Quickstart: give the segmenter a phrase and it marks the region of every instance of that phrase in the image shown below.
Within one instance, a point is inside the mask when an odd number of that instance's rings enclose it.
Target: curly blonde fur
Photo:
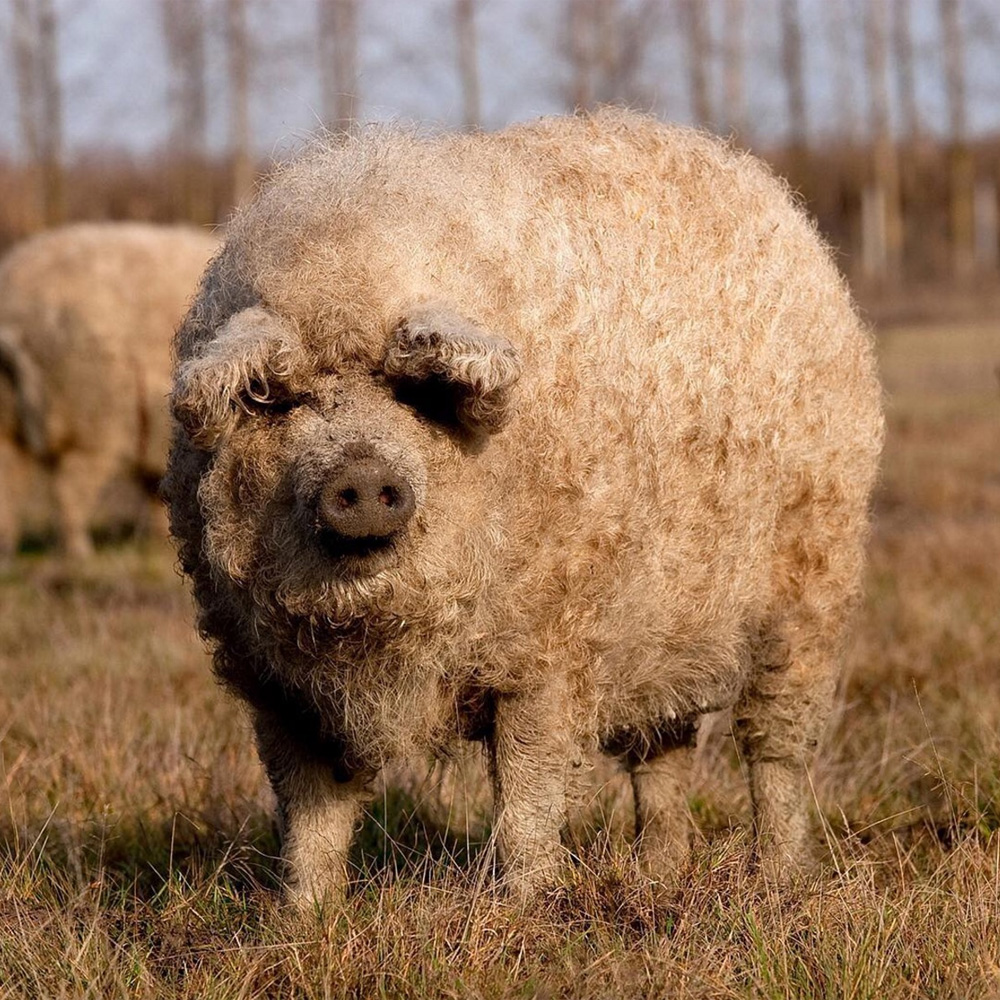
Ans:
[[[881,444],[882,418],[870,338],[811,222],[761,163],[704,135],[611,109],[592,116],[546,119],[493,134],[431,136],[384,128],[333,145],[320,141],[276,175],[238,216],[176,341],[175,436],[167,484],[173,526],[221,678],[254,709],[260,751],[282,809],[290,892],[303,903],[340,889],[357,810],[378,768],[398,756],[445,751],[458,737],[485,740],[491,753],[499,850],[512,883],[527,888],[551,876],[560,859],[559,834],[575,765],[594,747],[620,757],[633,774],[640,856],[661,877],[682,859],[687,838],[686,777],[698,717],[731,706],[749,767],[760,850],[780,866],[801,859],[808,825],[806,770],[830,707],[842,638],[859,586],[870,494]],[[319,545],[315,496],[360,446],[412,483],[416,509],[404,533],[361,563]]]

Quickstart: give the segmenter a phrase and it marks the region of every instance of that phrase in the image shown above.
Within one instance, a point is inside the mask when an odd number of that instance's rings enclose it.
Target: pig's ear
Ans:
[[[195,445],[206,450],[213,450],[220,440],[233,430],[241,414],[252,408],[260,408],[283,403],[294,375],[301,370],[302,348],[298,337],[275,317],[260,307],[251,307],[234,314],[193,356],[182,361],[177,366],[171,400],[173,414]]]
[[[410,313],[390,335],[383,371],[400,386],[402,397],[418,396],[435,415],[451,418],[469,430],[494,433],[502,429],[513,416],[514,389],[521,373],[521,359],[515,347],[503,337],[486,332],[471,322],[445,309],[428,307]]]

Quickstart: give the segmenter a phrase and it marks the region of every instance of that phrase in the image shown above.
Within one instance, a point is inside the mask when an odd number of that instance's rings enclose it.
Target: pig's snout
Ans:
[[[333,471],[320,493],[317,513],[320,526],[324,531],[351,542],[386,541],[403,529],[415,511],[415,495],[410,483],[384,460],[374,456],[350,459]]]

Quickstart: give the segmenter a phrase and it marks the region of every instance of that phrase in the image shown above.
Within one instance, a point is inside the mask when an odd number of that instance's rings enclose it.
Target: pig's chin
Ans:
[[[430,545],[430,540],[440,537],[419,522],[398,536],[374,544],[369,540],[353,542],[337,536],[326,536],[311,525],[275,517],[261,524],[254,545],[249,548],[256,556],[243,573],[239,588],[249,592],[259,611],[278,628],[289,626],[288,618],[315,628],[353,631],[359,627],[370,636],[387,627],[392,632],[438,616],[441,605],[472,600],[483,584],[482,574],[475,569],[483,561],[478,547],[485,541],[475,533],[467,533],[457,555],[454,546]],[[228,532],[220,537],[223,545],[232,540]]]
[[[286,550],[258,575],[255,588],[259,602],[281,609],[284,614],[344,627],[362,619],[369,622],[382,618],[408,617],[414,613],[413,597],[426,593],[426,581],[412,561],[413,554],[402,543],[390,542],[381,545],[352,547],[332,542],[328,544],[312,544],[299,550],[293,558],[281,558],[290,554]]]

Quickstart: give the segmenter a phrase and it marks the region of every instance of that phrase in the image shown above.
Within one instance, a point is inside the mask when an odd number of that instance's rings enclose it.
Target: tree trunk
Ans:
[[[38,22],[39,54],[38,58],[40,110],[39,135],[39,159],[42,177],[43,213],[46,225],[55,227],[65,219],[62,157],[63,133],[62,92],[58,74],[57,18],[53,0],[39,0]]]
[[[250,72],[249,33],[247,21],[247,0],[226,0],[226,21],[230,109],[230,150],[232,170],[233,200],[237,205],[249,196],[253,188],[254,174],[251,147],[250,124]]]
[[[916,92],[914,69],[914,55],[911,22],[912,0],[892,0],[892,21],[893,51],[896,70],[896,78],[899,101],[902,136],[912,143],[920,138],[921,127]]]
[[[680,0],[679,12],[681,16],[687,57],[690,99],[693,117],[696,124],[705,127],[715,124],[709,87],[709,71],[710,43],[706,7],[702,0]]]
[[[18,119],[22,142],[35,190],[35,205],[28,218],[29,229],[60,224],[64,217],[62,91],[58,73],[57,18],[53,0],[13,0],[11,30],[15,76],[18,95]]]
[[[856,23],[848,6],[847,0],[837,0],[824,5],[823,9],[827,22],[827,39],[834,58],[832,81],[836,93],[839,97],[836,130],[852,146],[858,139],[860,129],[857,110],[859,103],[856,84],[857,74],[850,57],[852,31]]]
[[[454,8],[459,76],[462,91],[463,107],[463,122],[466,129],[478,129],[481,125],[480,94],[475,21],[475,0],[456,0]]]
[[[949,148],[950,206],[953,274],[959,281],[969,278],[974,269],[974,203],[975,165],[972,152],[967,143],[967,115],[964,41],[961,28],[959,0],[939,0],[939,10],[945,67],[945,80],[948,110]]]
[[[594,103],[594,60],[592,50],[593,22],[593,12],[594,0],[567,0],[566,15],[567,21],[569,58],[571,74],[570,87],[570,100],[571,110],[579,110],[589,108]]]
[[[628,69],[623,65],[621,39],[623,15],[619,0],[593,0],[592,29],[598,71],[596,97],[599,102],[607,103],[626,99]]]
[[[891,283],[900,279],[902,264],[903,230],[901,213],[898,156],[892,133],[889,114],[888,39],[887,9],[884,3],[875,2],[868,4],[865,30],[865,46],[869,99],[869,128],[871,143],[871,186],[878,195],[869,203],[883,213],[879,226],[865,226],[864,231],[870,235],[877,234],[884,246],[865,253],[867,277]]]
[[[975,256],[978,270],[983,273],[995,273],[1000,267],[1000,239],[998,221],[998,189],[995,179],[983,179],[977,183],[975,191],[974,219],[975,223]]]
[[[39,157],[37,63],[39,56],[39,47],[37,11],[33,0],[12,0],[12,13],[11,34],[18,100],[18,118],[22,142],[27,159],[33,165],[37,165]]]
[[[202,223],[211,221],[211,210],[204,177],[207,130],[207,105],[204,12],[201,0],[187,0],[184,17],[177,17],[176,0],[160,0],[161,21],[171,78],[170,85],[171,155],[175,168],[175,203],[182,217]]]
[[[347,133],[356,129],[358,80],[357,59],[358,35],[358,0],[319,0],[319,35],[322,114],[327,127]]]
[[[781,0],[781,60],[786,89],[790,144],[794,162],[804,157],[807,144],[807,119],[802,47],[802,35],[799,0]]]
[[[725,99],[725,120],[729,131],[736,137],[746,139],[745,57],[746,51],[746,0],[725,0],[725,25],[724,29],[725,47],[724,85]]]

